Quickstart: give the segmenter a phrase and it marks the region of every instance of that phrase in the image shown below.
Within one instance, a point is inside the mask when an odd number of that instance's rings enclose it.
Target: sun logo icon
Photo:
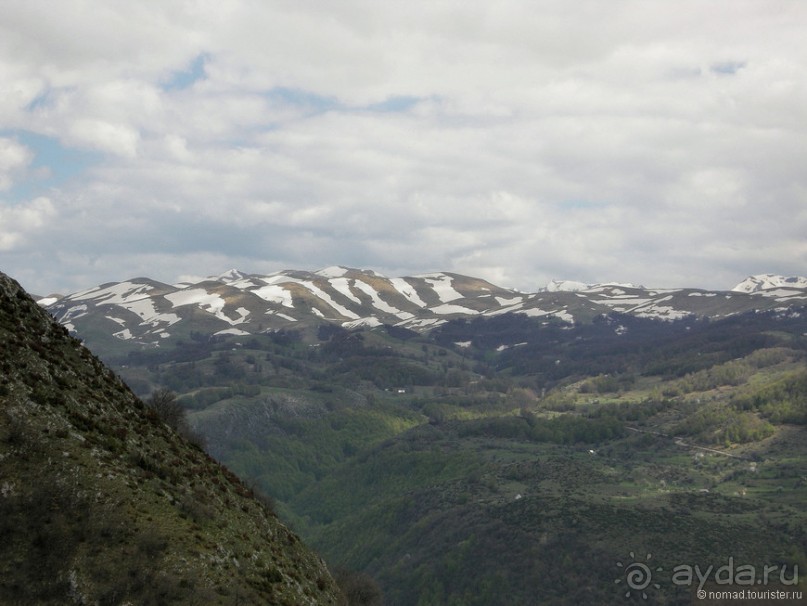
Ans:
[[[648,564],[652,558],[652,554],[647,554],[645,558],[645,562],[637,562],[634,552],[630,552],[631,563],[625,564],[619,561],[615,564],[624,571],[622,575],[615,580],[616,584],[625,583],[627,590],[624,595],[628,599],[635,590],[644,600],[648,599],[647,588],[652,585],[655,589],[660,589],[659,583],[652,583],[653,572]],[[658,573],[664,569],[657,566],[654,570]]]

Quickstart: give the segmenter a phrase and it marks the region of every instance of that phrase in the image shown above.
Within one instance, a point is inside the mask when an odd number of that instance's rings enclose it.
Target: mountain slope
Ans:
[[[323,562],[303,545],[234,475],[175,433],[137,399],[121,381],[44,312],[14,281],[0,273],[0,486],[0,602],[7,604],[231,604],[235,603],[336,604],[338,591]],[[143,291],[167,290],[162,285],[141,283],[131,290],[112,284],[96,296],[121,301],[138,301]]]

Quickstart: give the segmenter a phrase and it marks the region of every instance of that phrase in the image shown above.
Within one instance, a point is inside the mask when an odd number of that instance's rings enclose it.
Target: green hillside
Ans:
[[[167,426],[154,410],[147,407],[114,375],[33,302],[16,283],[0,273],[0,559],[0,604],[47,604],[338,604],[339,591],[321,559],[280,523],[273,511],[234,475]]]
[[[805,526],[807,440],[803,426],[807,420],[807,325],[803,309],[784,312],[753,312],[717,321],[691,318],[669,323],[611,313],[577,325],[510,314],[479,320],[454,320],[424,335],[391,326],[353,331],[322,323],[318,332],[286,330],[254,336],[209,338],[198,334],[171,349],[130,353],[115,364],[127,381],[144,395],[159,387],[176,391],[213,456],[274,499],[277,512],[333,565],[368,572],[382,586],[388,605],[624,603],[626,593],[668,604],[689,603],[700,582],[683,583],[681,565],[716,570],[728,562],[777,571],[778,587],[794,591],[795,569],[807,570],[807,530]],[[642,564],[652,573],[652,584],[630,586],[626,570]]]

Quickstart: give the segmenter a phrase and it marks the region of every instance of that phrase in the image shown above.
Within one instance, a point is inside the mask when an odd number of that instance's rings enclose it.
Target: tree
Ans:
[[[176,393],[168,389],[160,389],[153,392],[145,403],[150,408],[155,411],[160,419],[184,438],[202,449],[205,447],[205,441],[203,437],[192,429],[187,419],[186,411],[177,399]]]
[[[383,595],[381,589],[372,577],[365,573],[359,572],[355,572],[341,567],[334,570],[334,577],[342,592],[346,601],[347,606],[381,606],[383,603]]]

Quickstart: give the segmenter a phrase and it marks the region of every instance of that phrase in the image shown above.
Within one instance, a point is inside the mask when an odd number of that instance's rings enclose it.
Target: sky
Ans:
[[[427,0],[182,0],[0,0],[0,268],[37,295],[71,292],[110,281],[146,276],[169,283],[237,268],[251,274],[342,265],[399,277],[445,270],[484,278],[501,286],[532,292],[554,279],[631,282],[648,286],[730,288],[750,274],[807,275],[807,4],[799,0]]]

